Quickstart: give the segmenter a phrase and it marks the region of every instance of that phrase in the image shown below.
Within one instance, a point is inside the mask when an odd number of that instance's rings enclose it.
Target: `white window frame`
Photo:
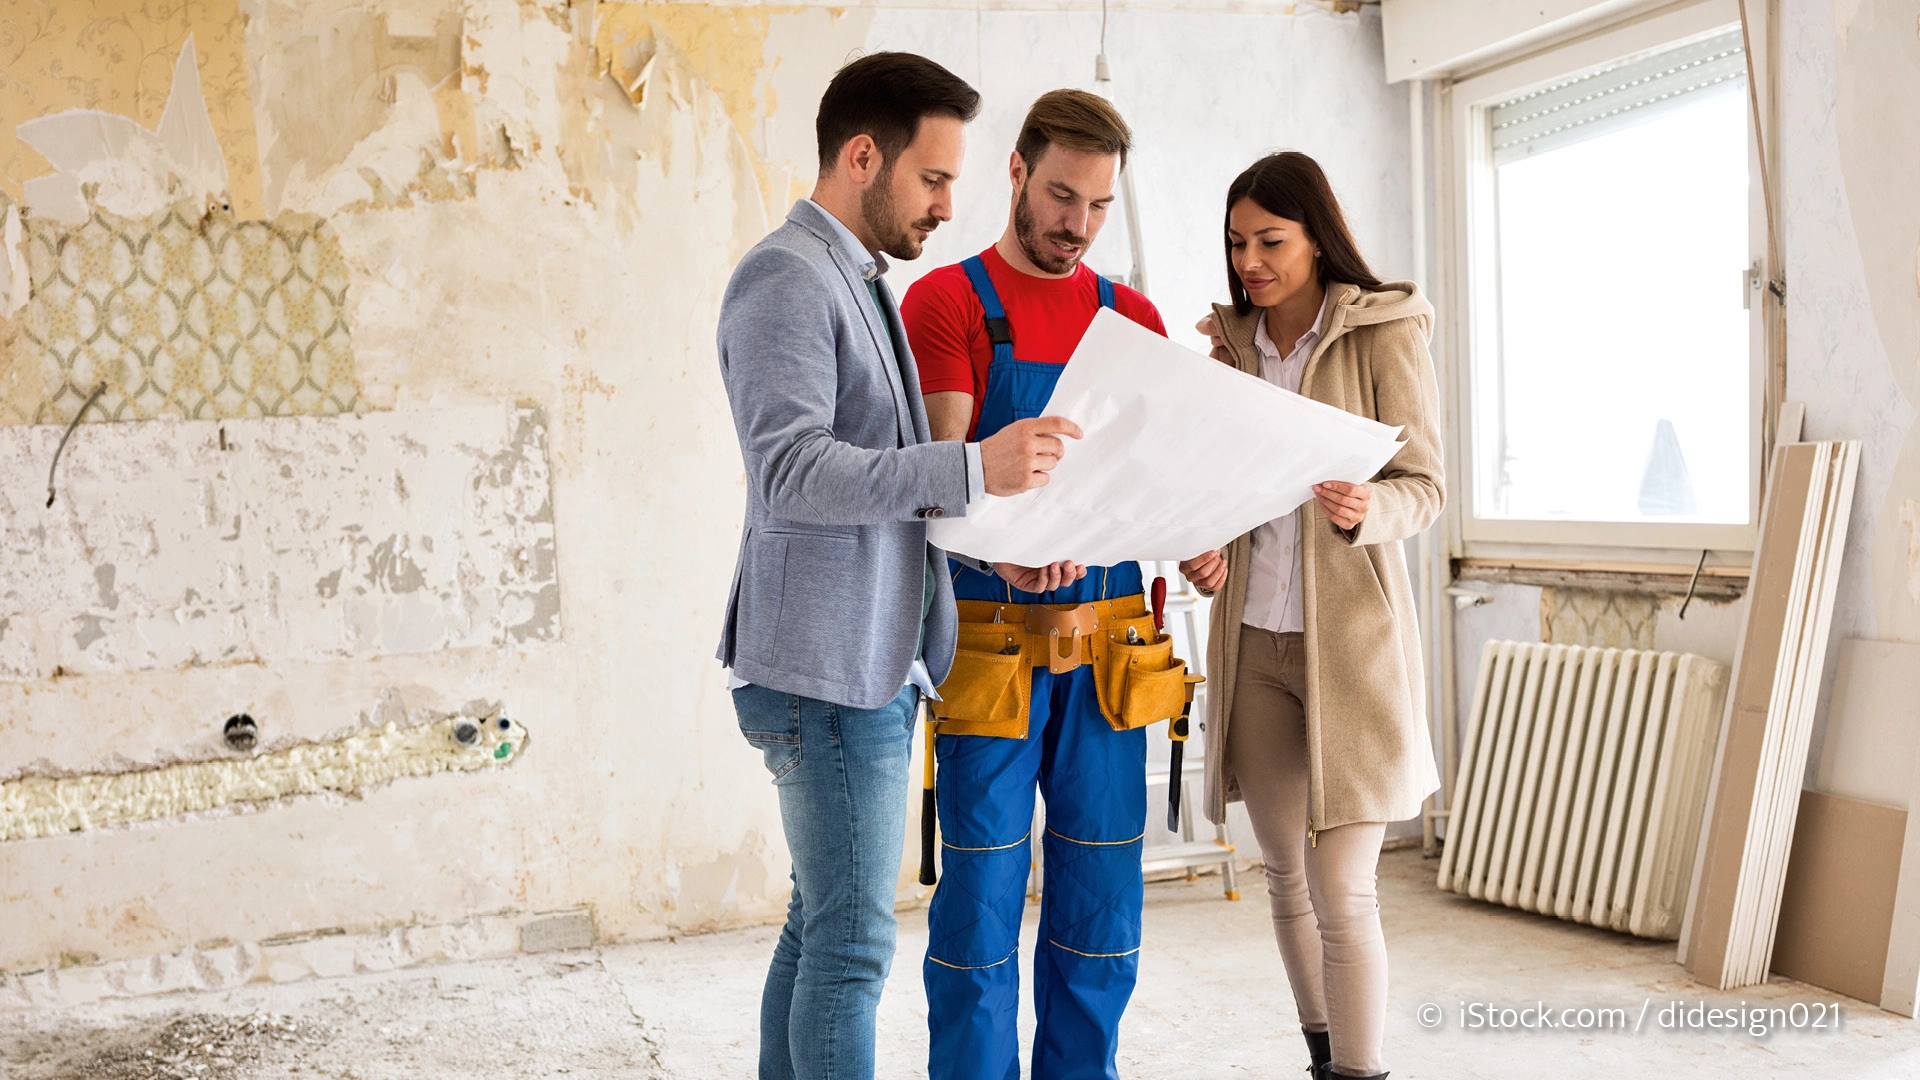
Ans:
[[[1749,264],[1763,268],[1749,284],[1749,519],[1743,524],[1554,521],[1480,517],[1474,508],[1478,484],[1473,380],[1475,343],[1497,341],[1498,283],[1487,109],[1520,93],[1582,71],[1665,48],[1739,24],[1738,0],[1691,0],[1492,61],[1437,86],[1439,172],[1437,256],[1445,275],[1450,366],[1452,491],[1450,514],[1460,554],[1468,558],[1586,560],[1692,565],[1702,551],[1713,551],[1715,564],[1748,562],[1755,544],[1761,487],[1766,333],[1759,286],[1767,274],[1765,220],[1751,116],[1748,120],[1749,178]],[[1764,72],[1761,35],[1755,33],[1753,71]]]

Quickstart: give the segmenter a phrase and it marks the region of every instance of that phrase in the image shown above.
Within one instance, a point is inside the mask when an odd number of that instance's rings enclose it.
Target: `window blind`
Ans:
[[[1740,30],[1735,29],[1548,85],[1497,104],[1488,111],[1495,165],[1589,138],[1622,124],[1637,121],[1662,108],[1685,102],[1706,91],[1744,88],[1746,70]]]

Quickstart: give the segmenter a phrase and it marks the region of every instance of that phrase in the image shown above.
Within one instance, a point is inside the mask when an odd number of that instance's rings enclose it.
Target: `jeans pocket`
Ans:
[[[762,752],[764,763],[777,785],[801,763],[800,715],[797,700],[790,696],[754,686],[735,689],[733,696],[741,731],[748,743]]]

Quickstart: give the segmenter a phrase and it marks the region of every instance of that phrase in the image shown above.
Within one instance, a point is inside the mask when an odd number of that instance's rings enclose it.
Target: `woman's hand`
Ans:
[[[1217,548],[1181,562],[1179,568],[1184,578],[1204,594],[1211,595],[1223,585],[1227,576],[1227,564]]]
[[[1367,483],[1354,484],[1335,481],[1328,481],[1312,486],[1315,498],[1323,513],[1340,529],[1350,531],[1358,527],[1365,517],[1370,503],[1371,487]]]
[[[1071,561],[1065,560],[1038,567],[1026,567],[1015,564],[999,562],[993,563],[996,573],[1015,588],[1027,592],[1044,592],[1059,588],[1077,581],[1085,576],[1086,567]]]
[[[1209,338],[1212,358],[1223,362],[1232,363],[1232,358],[1227,349],[1227,342],[1214,314],[1210,312],[1195,325],[1196,331]]]

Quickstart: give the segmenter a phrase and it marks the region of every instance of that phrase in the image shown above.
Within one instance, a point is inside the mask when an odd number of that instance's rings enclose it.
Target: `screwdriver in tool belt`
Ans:
[[[1169,767],[1169,794],[1167,822],[1168,831],[1178,833],[1179,825],[1184,749],[1190,705],[1190,697],[1183,704],[1181,715],[1169,723],[1170,750]],[[1154,578],[1150,594],[1154,624],[1157,633],[1164,633],[1164,611],[1168,585],[1164,576]]]

